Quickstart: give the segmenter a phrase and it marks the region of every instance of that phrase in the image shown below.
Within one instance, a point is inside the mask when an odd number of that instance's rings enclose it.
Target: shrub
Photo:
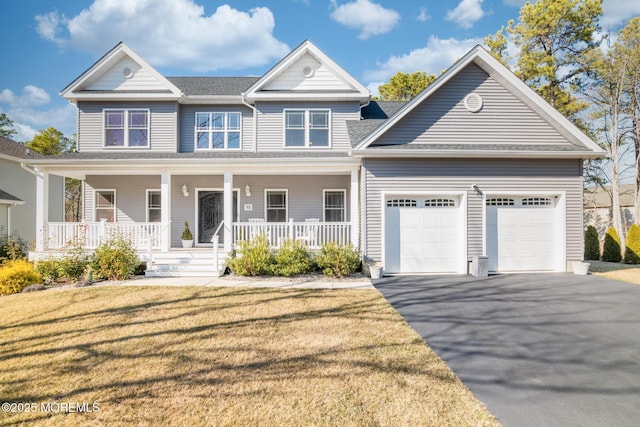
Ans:
[[[45,260],[41,260],[36,263],[36,270],[41,276],[45,284],[47,284],[55,282],[58,279],[62,277],[61,272],[60,260],[52,259],[47,259]]]
[[[59,277],[68,279],[72,281],[76,281],[83,277],[87,269],[91,262],[91,257],[86,252],[83,246],[76,243],[67,248],[65,256],[57,260]]]
[[[640,228],[637,224],[633,224],[630,228],[628,232],[625,244],[624,263],[633,264],[640,264]]]
[[[193,240],[193,236],[191,230],[190,230],[188,221],[185,221],[184,224],[184,229],[181,236],[181,240],[190,241],[188,240]]]
[[[600,243],[598,234],[597,229],[593,226],[589,226],[585,232],[584,251],[584,260],[600,260]]]
[[[32,264],[26,260],[22,259],[6,261],[0,268],[0,295],[8,295],[21,292],[26,287],[30,285],[41,281],[41,277],[34,269]]]
[[[28,245],[17,233],[13,233],[10,237],[6,234],[5,227],[0,226],[0,259],[7,259],[14,260],[26,257],[28,250]]]
[[[243,276],[254,276],[270,274],[273,272],[273,268],[274,260],[269,245],[267,237],[263,235],[259,235],[252,240],[248,240],[240,241],[238,249],[227,262],[228,267],[236,274]]]
[[[273,267],[273,272],[274,274],[288,277],[296,275],[308,273],[313,270],[313,264],[312,259],[303,242],[289,239],[283,242],[283,243],[274,257],[275,264]]]
[[[327,242],[322,247],[320,254],[317,255],[316,260],[317,265],[322,271],[324,275],[331,277],[343,277],[355,272],[359,265],[360,261],[360,255],[354,248],[352,244],[344,245],[339,245],[334,242]]]
[[[621,253],[620,240],[615,228],[609,227],[606,231],[605,236],[602,257],[603,261],[612,262],[620,262],[622,258]]]
[[[92,264],[93,279],[123,280],[128,278],[134,273],[136,268],[139,264],[137,253],[129,241],[121,237],[116,237],[100,245],[95,251]]]

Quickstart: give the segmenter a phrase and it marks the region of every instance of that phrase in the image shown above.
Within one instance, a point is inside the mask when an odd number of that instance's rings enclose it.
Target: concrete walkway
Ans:
[[[498,275],[481,281],[467,276],[416,276],[393,277],[374,280],[376,287],[456,374],[505,426],[598,426],[640,426],[640,286],[597,277],[558,273]]]
[[[327,289],[345,289],[349,288],[364,289],[374,289],[370,280],[363,278],[349,278],[337,280],[315,276],[306,276],[294,278],[258,278],[229,277],[142,277],[124,281],[97,282],[92,286],[107,286],[111,285],[128,286],[188,286],[223,287],[245,287],[278,288]]]

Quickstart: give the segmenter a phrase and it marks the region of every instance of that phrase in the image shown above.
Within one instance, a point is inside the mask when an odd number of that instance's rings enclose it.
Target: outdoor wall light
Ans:
[[[247,197],[250,197],[251,195],[251,190],[249,185],[246,185],[245,189],[245,193]]]
[[[477,184],[472,184],[471,187],[476,193],[479,197],[480,196],[482,195],[482,191],[479,188]]]
[[[188,197],[189,195],[188,188],[186,184],[182,186],[182,192],[184,196],[184,197]]]

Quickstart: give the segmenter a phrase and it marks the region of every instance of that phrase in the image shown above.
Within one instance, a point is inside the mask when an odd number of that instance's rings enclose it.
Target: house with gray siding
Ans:
[[[307,40],[260,77],[164,77],[126,45],[121,42],[65,88],[60,94],[78,107],[78,152],[30,161],[44,183],[52,173],[84,180],[84,220],[78,224],[55,222],[44,208],[38,223],[42,232],[34,256],[46,256],[79,239],[90,249],[114,233],[128,236],[148,265],[147,275],[219,274],[224,269],[223,260],[239,241],[263,233],[274,248],[288,238],[303,240],[313,250],[328,241],[353,244],[361,250],[365,262],[382,265],[387,273],[467,273],[470,258],[486,255],[492,272],[565,271],[582,258],[582,160],[603,156],[599,147],[478,45],[470,51],[410,103],[373,101],[368,90],[313,44]],[[194,248],[183,249],[180,237],[186,220],[194,232]]]
[[[23,145],[6,137],[0,136],[0,233],[15,237],[19,237],[28,243],[35,243],[37,235],[36,219],[38,215],[36,197],[36,171],[26,165],[28,161],[44,157],[38,153],[29,150]],[[62,221],[64,217],[64,179],[59,176],[50,176],[47,195],[51,221]]]

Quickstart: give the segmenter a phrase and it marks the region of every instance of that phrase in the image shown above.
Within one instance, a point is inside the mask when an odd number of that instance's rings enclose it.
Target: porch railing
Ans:
[[[139,250],[148,249],[150,243],[153,249],[161,249],[161,238],[162,223],[116,223],[102,222],[84,223],[50,222],[45,226],[45,241],[48,249],[60,249],[77,244],[81,245],[88,249],[94,249],[107,240],[120,236],[130,241],[133,247]]]
[[[265,235],[269,242],[270,246],[278,248],[285,239],[299,240],[304,242],[311,248],[319,248],[325,243],[333,241],[339,244],[348,244],[351,240],[351,223],[347,222],[296,222],[291,220],[288,222],[239,222],[233,223],[233,241],[234,245],[243,240],[250,240],[259,235]]]

